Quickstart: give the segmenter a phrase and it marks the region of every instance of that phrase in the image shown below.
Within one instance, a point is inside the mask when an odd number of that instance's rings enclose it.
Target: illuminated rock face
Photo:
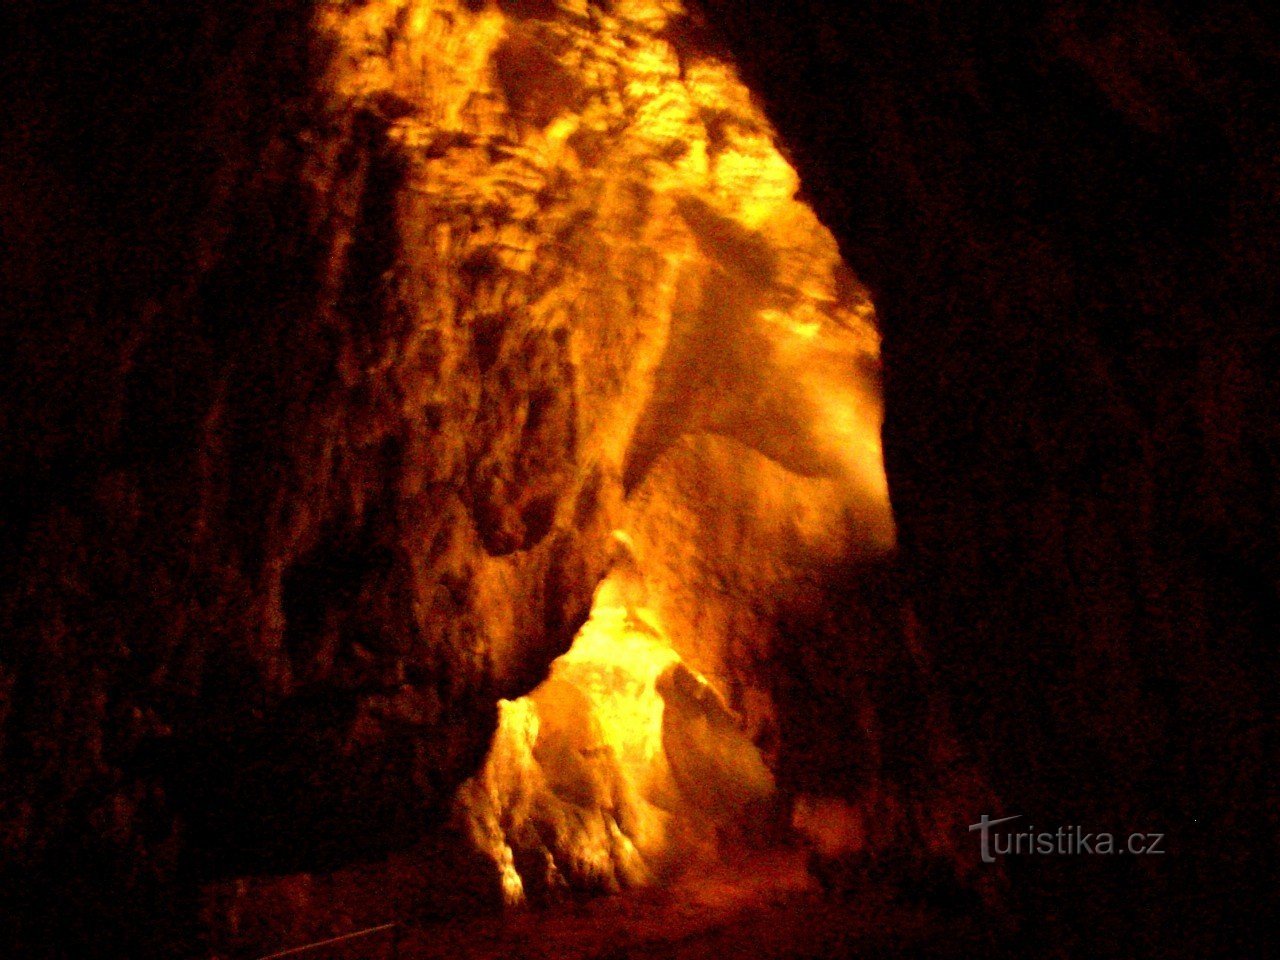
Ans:
[[[420,388],[442,437],[460,445],[467,472],[461,498],[475,535],[463,541],[474,591],[491,662],[517,692],[549,659],[531,632],[520,584],[548,547],[569,536],[589,554],[602,548],[605,523],[622,531],[633,552],[604,589],[607,595],[550,682],[526,701],[505,704],[491,761],[461,803],[474,840],[499,864],[510,900],[533,875],[545,892],[641,882],[679,854],[706,847],[712,817],[697,785],[649,767],[690,758],[651,728],[643,763],[614,702],[619,696],[657,726],[680,714],[657,690],[660,670],[684,657],[719,683],[752,735],[777,733],[769,660],[777,655],[777,622],[805,589],[822,599],[825,569],[853,557],[883,557],[894,540],[879,447],[878,341],[868,301],[840,263],[831,236],[795,196],[799,183],[731,67],[687,39],[688,23],[677,5],[492,7],[431,1],[323,7],[318,24],[337,46],[330,84],[341,110],[369,110],[386,121],[379,133],[400,174],[394,223],[403,258],[385,282],[415,323],[414,337],[443,347],[442,379]],[[639,637],[634,626],[601,624],[650,607],[659,625],[651,659],[623,652]],[[606,692],[581,674],[585,664],[626,675],[629,693]]]
[[[510,904],[552,900],[569,893],[610,891],[673,879],[716,858],[720,844],[748,838],[758,845],[774,839],[769,820],[776,811],[774,778],[759,750],[709,682],[684,665],[650,610],[612,602],[619,599],[606,580],[592,613],[569,652],[554,663],[551,677],[528,696],[501,703],[500,722],[485,768],[459,791],[458,814],[477,849],[489,855],[501,871],[504,899]]]
[[[338,49],[329,83],[340,103],[376,112],[404,177],[396,217],[421,328],[460,348],[455,380],[439,385],[442,435],[458,438],[481,424],[500,439],[491,451],[468,449],[467,505],[481,546],[509,584],[550,530],[572,530],[599,547],[605,523],[624,532],[630,554],[608,583],[584,642],[604,634],[599,622],[618,611],[651,610],[662,634],[653,665],[682,657],[723,691],[744,729],[779,760],[774,660],[780,655],[778,622],[821,609],[834,565],[883,557],[894,542],[879,447],[878,341],[868,300],[840,262],[830,236],[795,195],[799,183],[731,67],[691,41],[690,23],[675,5],[480,7],[442,3],[388,3],[324,8],[319,23]],[[556,883],[608,886],[647,874],[637,842],[654,867],[675,855],[651,839],[649,773],[623,765],[620,775],[637,798],[629,815],[615,812],[611,791],[588,791],[572,811],[553,781],[560,763],[539,763],[550,705],[566,699],[547,694],[505,709],[491,763],[468,796],[473,836],[503,869],[509,896],[518,884],[511,852],[547,857]],[[537,652],[523,623],[492,649],[532,658]],[[492,635],[503,610],[520,604],[497,587],[484,593]],[[536,840],[530,817],[560,836],[557,851]],[[649,722],[662,723],[663,701],[648,690]],[[543,448],[538,440],[571,437],[571,446]],[[471,394],[477,412],[455,402],[458,389]],[[581,709],[594,718],[602,705],[588,696]],[[599,648],[594,662],[609,665],[609,649]],[[434,286],[412,285],[424,269]],[[707,846],[684,837],[676,848]]]
[[[1239,1],[1200,17],[1171,4],[1121,3],[1092,8],[1065,0],[1021,4],[883,0],[759,4],[745,0],[706,0],[788,145],[817,208],[875,298],[884,333],[886,397],[885,451],[906,568],[926,647],[964,736],[1009,813],[1182,835],[1179,856],[1141,859],[1027,857],[1011,862],[1011,888],[1028,916],[1026,955],[1160,957],[1267,952],[1261,923],[1274,899],[1274,749],[1278,559],[1275,280],[1279,274],[1276,135],[1278,34],[1266,4]]]
[[[662,738],[681,740],[690,849],[724,813],[696,795],[702,754],[754,741],[777,763],[776,624],[795,605],[821,606],[821,583],[841,557],[882,558],[894,541],[879,453],[878,341],[867,300],[811,211],[794,198],[799,184],[746,90],[676,6],[402,2],[253,5],[186,17],[159,3],[64,24],[68,52],[80,32],[142,73],[115,73],[73,110],[57,91],[83,77],[39,43],[23,68],[58,110],[18,104],[36,183],[5,193],[13,225],[67,223],[42,244],[14,244],[13,381],[33,385],[7,399],[6,422],[31,425],[4,468],[5,487],[28,518],[4,528],[15,589],[3,609],[14,643],[0,662],[5,860],[23,874],[5,908],[31,943],[64,928],[55,906],[74,879],[98,927],[81,950],[115,954],[143,935],[189,942],[193,932],[154,919],[192,916],[197,886],[211,926],[249,930],[254,904],[322,902],[308,874],[400,849],[446,818],[455,788],[482,765],[502,700],[530,692],[585,621],[600,579],[620,593],[596,611],[650,609],[661,627],[660,660],[686,662],[688,674],[643,676],[647,701],[690,721]],[[582,827],[581,849],[646,850],[661,817],[642,777],[629,809],[607,769],[551,761],[547,796],[632,812]],[[599,707],[543,691],[533,758],[595,750],[572,725]],[[571,880],[618,880],[563,854],[556,865]],[[742,808],[764,793],[764,771],[745,761]],[[108,157],[90,170],[70,161],[89,140]],[[117,884],[134,892],[127,912],[99,894]],[[719,693],[686,697],[692,677],[705,676]],[[698,723],[720,725],[722,738],[689,739]],[[56,322],[66,349],[50,352],[45,323]],[[663,871],[659,854],[620,871]],[[629,536],[631,557],[619,557],[613,530]]]
[[[932,663],[966,739],[1012,812],[1139,830],[1169,828],[1185,855],[1136,863],[1027,858],[1014,866],[1035,927],[1027,954],[1179,956],[1265,955],[1248,933],[1273,907],[1274,816],[1253,806],[1273,793],[1277,533],[1274,305],[1276,267],[1275,32],[1262,4],[1228,3],[1210,17],[1145,3],[1084,12],[1077,3],[705,1],[767,101],[826,221],[875,295],[887,335],[888,457],[912,617],[889,644],[867,624],[894,622],[895,589],[874,560],[890,536],[867,443],[842,462],[807,425],[844,420],[873,377],[844,314],[865,312],[805,209],[785,201],[796,181],[724,69],[697,56],[703,32],[657,6],[455,5],[254,0],[13,3],[5,7],[6,146],[0,153],[0,500],[0,930],[18,940],[12,955],[173,957],[191,949],[197,889],[220,877],[211,922],[234,929],[262,890],[245,876],[319,870],[381,857],[445,816],[455,785],[480,770],[502,699],[527,692],[571,641],[606,570],[620,606],[652,610],[677,656],[713,683],[776,769],[779,789],[806,792],[795,819],[831,855],[857,846],[901,804],[883,781],[909,782],[918,810],[947,811],[920,774],[957,766],[921,663]],[[547,707],[551,794],[590,802],[613,789],[600,766],[550,762],[604,743],[561,735],[584,701],[564,689]],[[287,880],[271,929],[328,890],[304,872]],[[610,555],[610,531],[627,530],[637,558],[630,573]],[[818,792],[831,782],[871,784],[857,807]],[[988,801],[974,796],[951,809],[951,834]],[[844,733],[844,769],[819,747],[832,728]],[[826,387],[823,357],[862,356]],[[837,564],[842,540],[868,561]],[[847,419],[853,442],[876,417]],[[850,520],[826,526],[824,503]]]

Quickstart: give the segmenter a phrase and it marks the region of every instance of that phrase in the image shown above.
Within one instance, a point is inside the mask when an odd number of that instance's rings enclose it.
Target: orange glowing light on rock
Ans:
[[[389,288],[404,291],[421,354],[440,357],[438,377],[406,378],[405,416],[436,420],[442,462],[481,459],[486,483],[467,493],[482,547],[461,537],[448,547],[484,611],[482,630],[495,677],[529,675],[513,668],[528,645],[519,601],[543,577],[548,531],[601,541],[616,526],[626,554],[598,588],[590,619],[538,689],[500,705],[498,728],[485,766],[458,794],[458,815],[476,846],[496,863],[508,903],[554,895],[564,887],[611,889],[660,879],[697,860],[772,803],[773,776],[752,739],[769,721],[769,693],[728,661],[767,652],[768,622],[827,566],[892,549],[895,537],[880,448],[879,340],[869,299],[844,268],[834,239],[797,195],[800,180],[731,64],[672,42],[687,11],[678,0],[475,3],[470,0],[328,0],[317,23],[333,51],[329,89],[345,113],[371,116],[404,177],[394,224],[413,270],[387,279]],[[316,159],[316,182],[344,183],[338,155]],[[549,408],[564,420],[559,434],[546,428]],[[472,434],[498,438],[477,454]]]
[[[750,817],[766,809],[774,792],[772,775],[708,681],[682,663],[651,611],[623,605],[617,583],[606,581],[598,591],[596,604],[570,650],[553,664],[550,677],[527,697],[501,702],[499,725],[485,768],[459,793],[458,812],[477,847],[492,857],[500,872],[507,903],[522,903],[531,882],[547,897],[564,887],[616,890],[676,874],[714,853],[718,828],[749,824]]]

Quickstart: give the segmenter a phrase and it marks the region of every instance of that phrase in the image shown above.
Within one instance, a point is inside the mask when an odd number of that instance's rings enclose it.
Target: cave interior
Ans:
[[[0,161],[0,437],[0,944],[15,958],[469,957],[1265,957],[1276,901],[1277,382],[1278,31],[1265,4],[1226,1],[1194,13],[1172,4],[907,0],[751,4],[742,0],[104,0],[85,3],[12,1],[0,17],[6,119]],[[1055,850],[989,850],[986,820],[1058,832]],[[1119,858],[1060,846],[1081,831],[1129,839]]]

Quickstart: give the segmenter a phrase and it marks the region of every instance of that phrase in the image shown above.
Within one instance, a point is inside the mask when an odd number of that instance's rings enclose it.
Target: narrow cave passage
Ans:
[[[1274,955],[1276,616],[1280,567],[1277,340],[1280,41],[1265,3],[1236,0],[1200,12],[1174,3],[822,0],[9,0],[1,13],[0,344],[0,954],[37,960],[226,960],[305,955],[411,958],[999,956],[1130,960]],[[978,857],[986,815],[1010,824],[1167,837],[1169,855]]]
[[[431,459],[456,458],[465,477],[455,515],[410,521],[409,534],[436,539],[426,593],[418,587],[425,629],[478,651],[503,696],[485,763],[462,784],[447,810],[450,827],[479,858],[480,906],[545,906],[598,894],[688,885],[731,864],[761,877],[728,885],[759,900],[815,886],[805,856],[830,865],[938,841],[887,753],[918,753],[930,739],[893,733],[926,722],[928,694],[909,685],[887,698],[877,677],[909,667],[903,610],[893,588],[894,530],[880,446],[879,340],[871,302],[809,206],[768,122],[709,32],[680,5],[638,0],[609,7],[394,0],[322,6],[318,25],[335,50],[326,81],[339,116],[355,110],[373,130],[349,260],[378,266],[355,305],[411,317],[405,354],[370,360],[404,379],[429,359],[437,373],[409,401]],[[212,888],[210,913],[235,930],[270,928],[290,885],[237,881]],[[576,615],[561,614],[564,545],[586,553],[591,572],[571,586],[587,601]],[[305,917],[291,922],[294,939],[333,931]],[[542,604],[543,621],[531,629],[528,610]],[[313,633],[331,614],[309,612]],[[325,894],[306,895],[323,912]]]
[[[519,157],[522,168],[559,191],[525,199],[532,185],[493,179],[503,201],[529,204],[497,229],[497,241],[468,251],[458,270],[476,272],[463,298],[482,298],[538,273],[552,278],[541,297],[582,310],[561,327],[573,349],[588,340],[579,325],[618,323],[614,341],[595,345],[602,361],[630,378],[620,396],[578,395],[570,424],[581,448],[600,447],[603,485],[620,485],[605,576],[596,589],[588,620],[536,690],[500,704],[498,727],[484,768],[461,788],[455,812],[472,844],[497,866],[507,906],[677,882],[722,860],[723,851],[781,844],[800,788],[793,773],[779,791],[778,766],[821,762],[780,732],[778,661],[795,658],[784,622],[808,619],[848,587],[831,571],[885,563],[894,540],[879,442],[878,340],[871,303],[837,256],[834,240],[798,196],[799,185],[762,114],[721,54],[679,33],[689,22],[679,7],[636,2],[579,20],[566,8],[531,16],[519,6],[468,14],[494,52],[447,91],[466,110],[489,97],[499,119],[454,121]],[[464,28],[435,4],[414,7],[417,29],[389,59],[424,57],[415,47]],[[521,347],[506,348],[502,317],[471,332],[475,352],[521,369]],[[527,437],[566,405],[543,393],[514,413]],[[547,232],[588,196],[599,205],[548,246]],[[604,247],[608,276],[580,276],[585,252]],[[527,503],[521,477],[499,466],[494,481]],[[459,198],[444,190],[417,215],[436,219]],[[656,290],[634,273],[637,263],[659,272]],[[591,437],[589,423],[605,411],[610,427]],[[528,509],[508,522],[530,536]],[[628,327],[616,315],[620,298],[633,306]],[[837,754],[836,744],[808,743],[808,752]],[[633,352],[631,370],[620,367],[619,347]],[[508,292],[504,309],[528,309]],[[417,110],[400,124],[422,123]],[[610,284],[616,297],[597,302]]]

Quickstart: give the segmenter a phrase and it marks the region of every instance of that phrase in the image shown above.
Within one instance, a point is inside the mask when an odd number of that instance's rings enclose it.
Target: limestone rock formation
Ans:
[[[878,344],[869,303],[809,208],[760,111],[697,19],[672,2],[472,4],[459,0],[88,6],[49,25],[33,5],[17,4],[8,68],[29,90],[10,102],[16,141],[3,170],[6,240],[5,405],[4,648],[0,656],[2,910],[26,947],[103,954],[191,949],[199,922],[239,935],[276,909],[277,934],[324,896],[312,875],[392,855],[447,819],[455,789],[485,758],[501,700],[529,692],[573,639],[614,556],[612,530],[634,528],[646,582],[680,653],[717,682],[751,736],[778,744],[772,679],[782,595],[815,581],[849,549],[882,557],[894,540],[879,456]],[[77,891],[78,923],[66,925],[67,891]]]
[[[172,957],[352,925],[363,917],[501,901],[503,881],[644,877],[648,810],[618,778],[597,706],[560,686],[526,700],[595,609],[661,646],[664,671],[648,679],[690,796],[696,771],[737,769],[740,808],[767,791],[750,743],[836,879],[964,873],[965,824],[995,809],[1105,829],[1165,832],[1172,856],[1010,863],[1021,955],[1265,956],[1257,926],[1273,898],[1275,639],[1280,540],[1275,521],[1276,31],[1262,5],[1227,1],[1206,14],[1162,4],[862,2],[704,0],[703,16],[668,0],[93,0],[11,0],[0,14],[4,117],[0,173],[0,927],[14,956]],[[483,849],[512,855],[496,864],[443,836],[460,783],[496,788]],[[865,282],[883,329],[887,487],[880,466],[880,345]],[[532,822],[562,826],[549,843],[517,835]]]
[[[1266,950],[1258,922],[1274,892],[1275,858],[1275,619],[1280,549],[1275,507],[1277,203],[1277,30],[1267,5],[1234,1],[1192,11],[1170,3],[979,2],[755,3],[707,0],[754,90],[763,98],[817,209],[875,299],[885,341],[885,457],[910,594],[931,660],[959,725],[1008,813],[1113,831],[1165,832],[1179,852],[1163,858],[1022,858],[1009,864],[1027,922],[1028,950],[1096,957],[1246,955]]]

